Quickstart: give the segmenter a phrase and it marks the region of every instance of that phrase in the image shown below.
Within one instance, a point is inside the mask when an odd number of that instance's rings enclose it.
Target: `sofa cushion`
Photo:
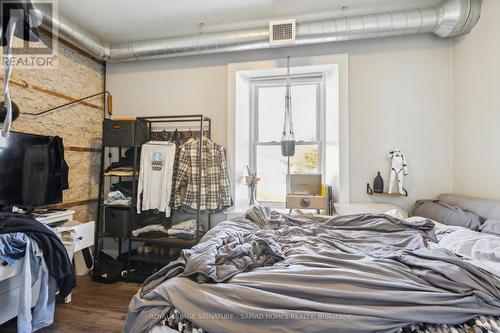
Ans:
[[[420,216],[428,218],[447,225],[452,225],[464,227],[474,230],[478,230],[481,224],[482,220],[478,215],[467,211],[439,200],[420,200],[416,202],[414,213],[415,216]]]

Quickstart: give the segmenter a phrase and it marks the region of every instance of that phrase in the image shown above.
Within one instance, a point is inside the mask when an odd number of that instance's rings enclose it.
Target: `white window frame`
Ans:
[[[259,102],[259,89],[269,87],[277,87],[286,85],[286,76],[267,76],[263,77],[252,78],[249,84],[250,94],[250,137],[249,164],[253,170],[257,170],[257,146],[281,146],[281,141],[261,141],[259,134],[259,112],[258,108]],[[321,73],[310,73],[301,75],[292,75],[291,82],[291,86],[308,85],[316,85],[316,141],[296,141],[296,146],[305,146],[316,145],[318,148],[318,173],[324,175],[325,165],[325,117],[325,105],[324,101],[325,89],[324,78]],[[280,207],[284,206],[285,202],[275,201],[263,201],[262,204]],[[294,97],[292,94],[292,115],[300,110],[293,109],[293,103]],[[285,111],[283,106],[282,114]]]
[[[226,131],[227,135],[227,155],[232,185],[232,192],[235,205],[228,211],[242,213],[248,208],[248,190],[244,184],[243,179],[246,172],[245,165],[249,164],[250,135],[248,123],[251,119],[249,107],[250,101],[248,85],[251,78],[264,76],[274,73],[273,75],[286,75],[286,59],[280,58],[249,62],[232,63],[228,64],[227,123]],[[332,175],[334,176],[333,180],[335,200],[341,203],[349,203],[351,199],[351,191],[349,141],[349,54],[335,54],[333,55],[311,56],[298,57],[290,59],[292,75],[315,72],[323,74],[325,79],[325,108],[327,115],[327,128],[332,124],[339,127],[338,136],[338,151],[339,155],[338,168],[333,175],[331,166],[327,165],[326,171],[328,183],[332,183]],[[337,108],[334,123],[329,115],[333,108]],[[330,131],[326,131],[327,142],[331,143]],[[358,189],[360,181],[356,180],[353,185]],[[355,191],[357,199],[359,193],[363,194],[362,190]],[[329,157],[325,154],[326,160]]]

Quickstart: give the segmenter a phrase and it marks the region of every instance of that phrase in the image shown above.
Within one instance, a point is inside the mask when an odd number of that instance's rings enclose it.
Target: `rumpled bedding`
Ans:
[[[285,259],[280,247],[272,238],[274,233],[264,230],[260,230],[253,233],[246,230],[229,230],[218,233],[217,237],[210,238],[190,249],[182,251],[179,259],[165,267],[147,280],[141,289],[141,295],[145,294],[167,279],[176,275],[193,277],[199,282],[224,282],[239,273],[262,267],[271,266],[275,263]]]
[[[448,250],[474,265],[481,267],[500,278],[500,236],[474,231],[463,227],[446,225],[432,220],[435,226],[433,230],[436,237],[436,243],[432,246],[441,247]],[[404,220],[408,223],[420,223],[426,220],[424,217],[414,216]]]
[[[500,316],[500,279],[483,268],[474,265],[444,248],[428,249],[426,243],[437,241],[432,230],[434,225],[430,220],[408,222],[385,215],[363,215],[341,216],[330,219],[295,217],[288,216],[280,220],[261,210],[254,211],[245,218],[221,223],[207,233],[191,252],[185,250],[179,260],[170,264],[147,280],[139,292],[131,301],[125,327],[126,332],[146,332],[163,320],[174,307],[194,324],[207,332],[391,332],[398,332],[402,328],[415,323],[458,324],[480,315]],[[244,255],[260,252],[273,260],[261,260],[258,267],[245,264]],[[257,241],[255,249],[238,234],[255,236],[265,240],[265,246]],[[220,248],[230,256],[219,256],[229,268],[216,264]],[[241,244],[247,251],[235,251]],[[236,246],[223,247],[234,241]]]
[[[462,257],[463,259],[483,268],[496,275],[500,278],[500,237],[495,235],[482,233],[470,230],[465,228],[453,226],[436,228],[435,232],[438,245]]]

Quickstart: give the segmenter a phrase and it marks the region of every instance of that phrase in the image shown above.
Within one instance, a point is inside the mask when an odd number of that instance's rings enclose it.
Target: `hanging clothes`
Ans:
[[[137,213],[152,209],[157,209],[161,212],[165,212],[166,217],[170,216],[171,212],[169,203],[170,201],[173,178],[173,168],[176,151],[176,146],[173,142],[151,141],[142,146],[141,152],[140,169],[138,185]]]
[[[198,209],[198,194],[200,194],[200,210],[219,211],[232,205],[229,176],[224,148],[205,137],[202,139],[202,153],[201,166],[199,163],[198,156],[200,139],[192,139],[185,143],[179,150],[178,163],[175,185],[175,207],[186,206],[194,209]],[[201,193],[198,193],[200,181],[201,182]],[[198,172],[201,167],[201,180]]]
[[[64,157],[64,152],[63,139],[57,136],[53,137],[40,137],[40,143],[28,145],[25,151],[22,166],[22,200],[22,204],[29,206],[38,206],[62,201],[62,191],[69,188],[68,178],[69,168]]]
[[[176,157],[174,162],[173,171],[172,193],[176,194],[175,193],[175,185],[176,187],[175,181],[177,178],[177,173],[179,162],[178,158],[182,144],[181,141],[181,137],[180,132],[176,129],[171,136],[170,140],[176,144]],[[171,207],[175,207],[175,195],[171,195],[171,200],[169,204]]]

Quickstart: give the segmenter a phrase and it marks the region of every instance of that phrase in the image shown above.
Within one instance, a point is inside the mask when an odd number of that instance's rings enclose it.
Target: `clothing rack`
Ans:
[[[189,248],[197,244],[201,236],[201,186],[202,168],[198,169],[198,194],[195,198],[198,207],[194,213],[196,217],[196,230],[194,239],[183,239],[166,236],[155,237],[133,236],[132,232],[138,225],[136,213],[138,194],[136,182],[139,174],[139,149],[141,145],[137,136],[137,127],[147,125],[148,135],[149,140],[153,139],[153,133],[158,131],[179,129],[174,124],[188,124],[193,123],[193,138],[200,138],[196,159],[201,166],[203,153],[202,144],[204,135],[210,139],[211,133],[211,119],[201,114],[196,115],[181,115],[161,116],[139,117],[127,120],[135,120],[136,135],[133,146],[103,146],[101,152],[101,172],[98,205],[98,217],[96,227],[96,233],[94,259],[101,248],[101,240],[105,238],[118,239],[118,253],[122,256],[122,240],[127,240],[128,248],[124,260],[126,277],[127,281],[141,281],[147,276],[143,276],[132,269],[134,262],[136,267],[142,267],[146,265],[153,267],[153,272],[166,264],[175,258],[168,256],[146,255],[133,252],[133,242],[140,242],[149,244],[153,246],[171,248]],[[104,175],[105,156],[110,153],[110,148],[117,148],[120,158],[125,148],[133,148],[133,171],[129,179],[132,180],[132,196],[131,205],[123,209],[128,212],[128,232],[119,235],[105,233],[103,221],[107,209],[113,209],[104,204],[105,194],[104,186],[106,177]],[[208,230],[211,226],[211,214],[208,212]],[[161,218],[162,224],[167,221],[164,214]],[[111,176],[118,177],[119,183],[123,177]],[[186,131],[180,130],[183,134]],[[108,186],[111,186],[111,179]],[[176,213],[173,211],[172,216]]]
[[[202,150],[202,141],[205,130],[205,123],[208,123],[208,132],[206,136],[210,139],[211,133],[211,119],[201,114],[197,115],[189,115],[185,116],[181,115],[161,116],[139,117],[136,119],[139,121],[144,121],[148,123],[149,136],[150,138],[153,131],[153,124],[164,123],[178,123],[199,122],[199,143],[197,159],[198,161],[198,165],[202,166],[201,165],[203,151]],[[200,235],[201,204],[201,189],[202,169],[201,166],[198,170],[198,179],[200,180],[198,184],[198,189],[197,206],[196,215],[197,227],[196,238],[198,239]],[[209,218],[210,220],[210,213]]]

